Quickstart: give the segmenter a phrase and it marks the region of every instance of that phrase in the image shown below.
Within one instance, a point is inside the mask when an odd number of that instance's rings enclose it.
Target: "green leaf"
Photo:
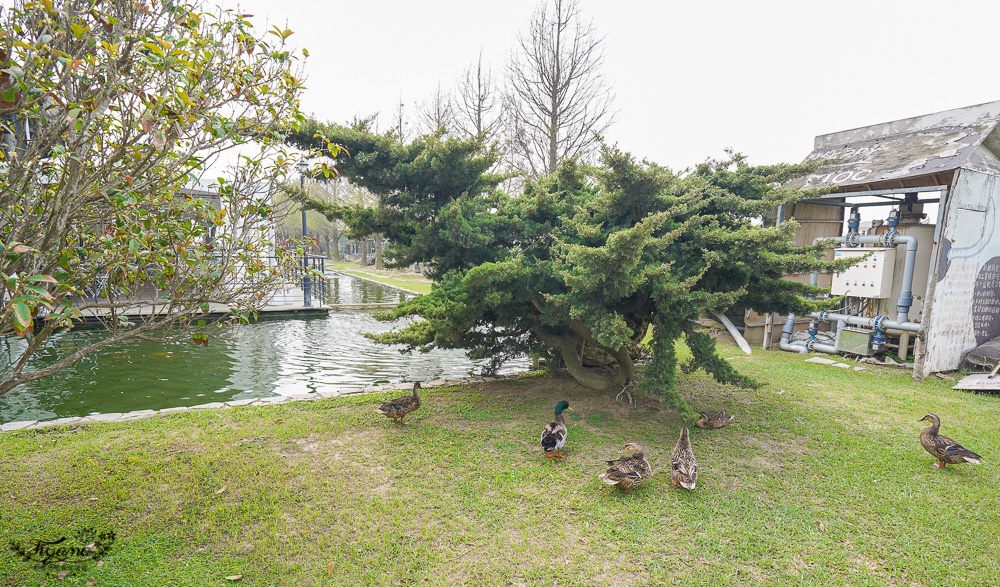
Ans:
[[[53,277],[49,275],[34,275],[26,278],[26,281],[38,281],[50,283],[58,283],[58,281]]]
[[[10,88],[3,91],[2,94],[2,98],[4,102],[14,102],[16,98],[17,93],[15,88]]]
[[[71,29],[73,34],[76,39],[81,39],[84,35],[89,29],[79,25],[75,23],[71,25]]]
[[[41,297],[50,301],[52,298],[51,294],[44,288],[39,286],[31,285],[24,285],[23,288],[28,291],[32,292]]]
[[[203,302],[200,307],[202,311],[206,313],[210,311],[210,304],[207,302]]]
[[[30,327],[32,323],[31,312],[31,308],[26,304],[22,302],[13,302],[14,314],[14,321],[16,326],[23,330],[25,330]]]
[[[134,253],[140,249],[141,245],[140,241],[136,239],[130,239],[128,247],[129,248],[129,252]]]

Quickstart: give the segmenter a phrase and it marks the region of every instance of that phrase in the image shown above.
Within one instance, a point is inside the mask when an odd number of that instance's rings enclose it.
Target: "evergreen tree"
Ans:
[[[683,334],[694,355],[690,368],[704,368],[721,381],[749,386],[753,383],[715,355],[713,340],[695,330],[694,321],[702,311],[717,313],[739,304],[760,311],[807,312],[819,306],[805,297],[820,290],[781,278],[784,274],[828,267],[816,258],[816,247],[793,247],[794,221],[768,227],[758,221],[777,205],[794,203],[803,193],[781,187],[784,181],[810,170],[802,165],[750,166],[742,156],[730,153],[726,160],[706,162],[684,177],[613,148],[602,147],[600,168],[566,161],[551,175],[527,182],[524,193],[514,198],[492,189],[501,178],[486,173],[496,155],[476,141],[429,135],[404,145],[358,128],[316,126],[310,130],[346,147],[353,156],[338,159],[337,170],[380,196],[378,211],[325,207],[327,215],[393,235],[397,265],[417,261],[427,263],[436,282],[431,293],[407,302],[381,316],[387,320],[413,315],[423,318],[398,331],[371,336],[379,342],[404,344],[407,349],[464,348],[475,358],[490,359],[490,369],[523,352],[549,353],[559,358],[576,381],[595,390],[630,382],[641,342],[653,325],[654,362],[647,374],[646,391],[680,400],[674,390],[674,341]],[[611,375],[592,370],[587,365],[617,364]]]

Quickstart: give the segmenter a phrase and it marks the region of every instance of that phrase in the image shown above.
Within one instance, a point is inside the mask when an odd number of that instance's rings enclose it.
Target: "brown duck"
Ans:
[[[696,486],[697,474],[697,466],[694,454],[690,442],[688,429],[682,426],[678,441],[673,450],[671,458],[672,463],[671,476],[671,480],[674,485],[689,490],[694,490]]]
[[[931,466],[936,469],[944,468],[948,464],[960,464],[964,463],[983,464],[983,460],[981,456],[966,448],[954,440],[939,433],[940,419],[936,414],[927,414],[917,422],[927,421],[932,423],[920,433],[920,442],[924,449],[939,460]]]
[[[603,473],[599,475],[599,479],[606,484],[616,486],[629,494],[634,488],[652,476],[654,472],[644,454],[642,447],[637,443],[628,442],[618,454],[627,455],[614,460],[607,461],[608,469]]]
[[[403,417],[421,407],[421,401],[417,391],[422,388],[419,382],[413,383],[412,395],[404,395],[383,403],[378,407],[375,411],[393,419],[394,422],[404,422]]]
[[[699,412],[700,416],[699,420],[695,424],[696,427],[704,429],[714,429],[723,427],[730,423],[736,417],[733,415],[727,415],[725,410],[719,411],[709,411]]]

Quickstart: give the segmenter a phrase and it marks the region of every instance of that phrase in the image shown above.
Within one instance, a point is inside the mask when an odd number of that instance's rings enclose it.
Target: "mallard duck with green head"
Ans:
[[[555,408],[555,413],[553,421],[545,425],[541,434],[540,442],[545,452],[546,457],[553,457],[564,458],[560,451],[566,442],[568,433],[565,423],[563,413],[566,409],[572,411],[567,401],[560,401]]]
[[[599,479],[606,484],[615,486],[630,494],[634,488],[652,476],[653,471],[644,454],[643,448],[638,443],[630,442],[625,444],[618,454],[625,454],[621,458],[607,461],[608,469],[603,473],[599,475]]]
[[[673,450],[671,458],[672,463],[671,470],[671,480],[674,485],[689,490],[694,490],[696,485],[697,473],[697,465],[689,437],[689,432],[687,428],[683,427],[680,432],[680,436]]]
[[[704,429],[715,429],[723,427],[730,423],[736,417],[733,415],[727,415],[725,410],[719,411],[707,411],[699,412],[700,417],[694,426]]]
[[[964,463],[983,464],[983,458],[979,455],[963,446],[954,440],[939,433],[941,423],[939,417],[934,414],[927,414],[917,422],[927,421],[931,424],[920,433],[920,442],[924,449],[939,460],[931,466],[936,469],[944,468],[948,464],[960,464]]]
[[[375,411],[386,416],[396,422],[401,422],[405,424],[404,417],[421,407],[421,400],[418,394],[418,390],[422,388],[419,382],[414,382],[411,395],[404,395],[382,403]]]

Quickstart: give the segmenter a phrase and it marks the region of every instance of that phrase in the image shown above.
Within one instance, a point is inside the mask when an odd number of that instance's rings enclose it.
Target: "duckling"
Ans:
[[[600,480],[609,485],[614,485],[630,494],[634,488],[652,476],[653,471],[644,454],[642,447],[637,443],[630,442],[625,444],[618,454],[628,453],[624,457],[607,461],[609,468],[599,476]]]
[[[980,464],[984,462],[982,457],[950,438],[939,434],[940,418],[934,414],[927,414],[917,422],[927,421],[932,423],[920,433],[920,442],[924,449],[939,460],[931,466],[935,469],[944,468],[948,463],[955,464],[967,463]]]
[[[412,395],[404,395],[383,403],[374,411],[393,419],[394,422],[405,422],[403,417],[421,407],[421,401],[417,391],[422,388],[419,382],[413,383]]]
[[[673,450],[671,458],[672,462],[671,479],[672,483],[676,486],[682,487],[688,490],[695,490],[697,475],[697,467],[694,454],[689,439],[689,432],[687,428],[683,427],[680,432],[680,436],[678,441]]]
[[[561,449],[566,443],[568,433],[564,420],[563,411],[568,410],[572,411],[567,401],[560,401],[555,408],[555,416],[553,421],[545,425],[541,434],[540,441],[545,453],[546,457],[557,457],[562,458]]]
[[[727,416],[726,411],[722,410],[723,411],[711,411],[699,412],[700,416],[699,420],[695,424],[694,426],[705,429],[714,429],[724,427],[736,417],[732,415]]]

